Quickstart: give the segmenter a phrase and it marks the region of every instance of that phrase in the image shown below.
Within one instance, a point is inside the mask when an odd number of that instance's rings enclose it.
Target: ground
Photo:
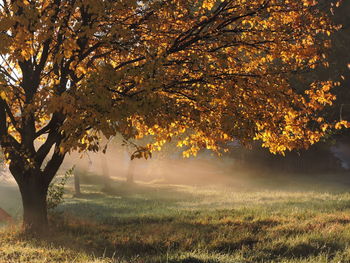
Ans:
[[[129,185],[117,180],[110,183],[110,187],[101,193],[102,185],[93,180],[85,182],[82,186],[83,197],[73,199],[72,186],[68,185],[64,203],[55,211],[51,213],[51,230],[40,240],[23,235],[17,227],[3,227],[0,236],[0,262],[13,263],[73,262],[80,263],[94,262],[99,263],[238,263],[273,262],[279,263],[328,262],[350,262],[350,199],[349,186],[344,184],[340,187],[329,184],[325,187],[319,187],[315,176],[304,190],[296,181],[292,186],[288,183],[276,190],[273,186],[280,178],[270,182],[268,187],[261,187],[257,184],[253,187],[238,185],[210,186],[206,185],[192,186],[144,183]],[[20,216],[20,200],[15,187],[0,183],[0,206],[16,216]]]

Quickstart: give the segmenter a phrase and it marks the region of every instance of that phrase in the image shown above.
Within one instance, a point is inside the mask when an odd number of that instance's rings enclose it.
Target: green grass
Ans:
[[[83,196],[73,199],[70,185],[64,202],[51,217],[51,230],[39,240],[24,235],[16,228],[3,228],[0,233],[0,262],[41,263],[45,262],[156,263],[229,263],[282,262],[286,263],[313,262],[350,262],[350,194],[345,191],[331,191],[324,189],[297,191],[284,189],[280,191],[255,187],[253,192],[245,188],[229,186],[225,187],[191,186],[156,184],[138,184],[130,186],[115,180],[106,193],[101,191],[102,185],[86,184],[82,186]],[[19,197],[11,186],[3,186],[0,192],[0,208],[6,204],[12,214],[19,215]]]

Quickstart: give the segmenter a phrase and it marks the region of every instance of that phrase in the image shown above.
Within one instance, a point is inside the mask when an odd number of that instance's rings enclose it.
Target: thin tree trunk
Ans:
[[[108,190],[107,191],[111,189],[111,181],[109,169],[108,162],[106,157],[105,154],[102,154],[101,157],[101,161],[103,177],[104,186],[104,190]]]
[[[134,182],[134,163],[132,159],[129,163],[129,167],[127,175],[126,182],[129,184],[133,184]]]
[[[75,192],[75,196],[77,197],[81,196],[80,183],[80,178],[79,174],[75,173],[74,174],[74,182]]]

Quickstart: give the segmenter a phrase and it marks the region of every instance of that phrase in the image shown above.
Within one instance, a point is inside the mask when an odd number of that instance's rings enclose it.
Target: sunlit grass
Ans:
[[[121,182],[111,182],[108,192],[101,192],[102,185],[87,184],[82,187],[83,195],[79,198],[73,198],[70,185],[64,202],[51,217],[52,230],[40,240],[23,236],[18,229],[3,229],[0,241],[0,262],[84,262],[151,263],[155,262],[188,263],[227,263],[278,262],[292,263],[303,262],[350,262],[350,194],[343,191],[332,192],[328,191],[282,191],[257,189],[253,192],[229,186],[223,187],[167,185],[163,184],[143,184],[127,185]],[[6,188],[7,193],[15,194],[10,188]]]

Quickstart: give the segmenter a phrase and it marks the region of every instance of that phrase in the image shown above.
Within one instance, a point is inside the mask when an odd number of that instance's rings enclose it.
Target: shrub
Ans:
[[[66,171],[63,177],[58,177],[58,178],[52,181],[48,189],[47,204],[47,206],[48,210],[52,210],[56,208],[57,206],[63,202],[64,187],[69,177],[73,174],[74,168],[73,166],[72,168]]]

